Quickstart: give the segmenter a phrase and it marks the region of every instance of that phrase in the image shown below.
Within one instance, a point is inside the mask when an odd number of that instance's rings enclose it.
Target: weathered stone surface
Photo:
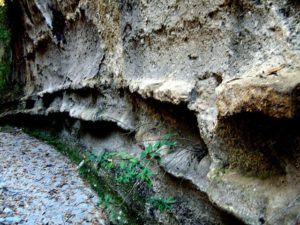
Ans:
[[[231,80],[226,82],[217,88],[217,104],[220,117],[221,116],[231,116],[238,113],[245,112],[260,112],[273,117],[280,118],[292,118],[299,114],[299,104],[300,94],[299,90],[300,82],[300,70],[292,71],[288,69],[283,69],[273,74],[259,75],[252,77],[245,77],[235,80]]]
[[[135,82],[131,82],[129,86],[129,90],[134,93],[135,92],[136,92],[145,98],[154,98],[161,101],[169,102],[175,104],[183,103],[184,102],[188,102],[189,95],[190,95],[194,86],[194,84],[183,81],[167,81],[147,80],[143,80],[145,81]]]
[[[13,118],[19,115],[44,116],[61,115],[78,120],[69,130],[84,143],[96,148],[114,150],[122,145],[135,154],[152,140],[159,139],[172,129],[179,133],[178,146],[171,153],[164,148],[161,165],[164,170],[178,178],[188,180],[199,189],[199,193],[205,193],[213,203],[237,217],[247,224],[288,224],[297,220],[299,188],[299,152],[300,140],[298,128],[299,116],[300,24],[299,1],[250,1],[246,0],[234,1],[201,1],[197,0],[187,1],[148,1],[126,0],[88,1],[23,0],[10,2],[18,16],[14,20],[17,38],[14,44],[14,77],[24,84],[24,97],[18,102],[1,105],[1,118]],[[177,213],[177,222],[183,224],[201,224],[196,216],[202,212],[196,210],[200,200],[192,197],[195,201],[188,200],[189,192],[186,187],[184,200],[189,202],[190,210],[188,215]],[[98,125],[104,121],[115,124],[117,128],[107,130],[107,135],[100,136],[88,134],[88,126],[83,129],[85,121]],[[212,210],[210,224],[222,223],[216,211]],[[176,184],[170,183],[170,190],[176,189]],[[164,185],[162,178],[159,184]]]

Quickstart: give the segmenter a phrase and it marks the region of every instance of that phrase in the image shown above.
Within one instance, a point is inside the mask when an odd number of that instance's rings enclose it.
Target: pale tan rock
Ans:
[[[177,80],[179,81],[174,81],[166,80],[168,81],[150,80],[144,80],[142,81],[130,81],[129,84],[130,91],[133,93],[136,92],[138,93],[145,98],[153,98],[160,101],[165,102],[169,102],[175,104],[186,103],[188,100],[190,94],[195,84],[184,81]]]
[[[224,117],[244,112],[260,112],[269,116],[279,118],[293,118],[299,111],[299,100],[300,70],[292,70],[284,69],[274,74],[264,75],[260,75],[253,77],[243,77],[225,82],[217,88],[217,105],[219,113],[219,116]]]
[[[162,161],[163,173],[167,172],[178,178],[165,189],[160,188],[166,184],[163,175],[156,184],[156,191],[170,194],[176,193],[182,201],[175,216],[182,224],[235,224],[235,220],[225,222],[219,209],[212,208],[211,200],[218,207],[232,214],[247,224],[261,224],[265,221],[278,225],[284,224],[285,218],[292,220],[298,205],[293,205],[291,213],[285,210],[294,197],[300,194],[296,184],[299,180],[299,133],[298,128],[299,98],[300,38],[299,5],[297,1],[201,0],[179,1],[174,0],[160,1],[121,1],[71,0],[67,1],[43,0],[24,1],[9,1],[23,10],[12,21],[19,20],[17,26],[22,26],[20,37],[13,48],[15,53],[14,78],[25,85],[25,97],[17,104],[6,103],[0,107],[0,117],[4,120],[22,115],[37,116],[69,118],[76,121],[71,130],[80,130],[82,124],[88,123],[96,126],[96,135],[82,134],[81,142],[92,148],[103,149],[124,149],[136,153],[142,150],[148,139],[162,137],[171,129],[180,134],[178,142],[180,146],[164,156]],[[56,20],[47,4],[52,4],[63,15],[65,27],[59,31],[65,36],[66,43],[59,43],[52,26]],[[271,188],[278,175],[268,171],[278,164],[285,180],[294,180],[276,188]],[[248,179],[234,164],[255,171],[255,177]],[[261,167],[269,176],[266,181],[258,178]],[[194,192],[186,180],[192,183],[198,191]],[[104,137],[97,137],[99,131],[105,133]],[[110,129],[106,129],[102,124],[110,124]],[[258,191],[252,191],[256,184]],[[276,218],[280,213],[281,219]],[[228,168],[232,169],[228,175]],[[201,196],[202,200],[194,196]]]

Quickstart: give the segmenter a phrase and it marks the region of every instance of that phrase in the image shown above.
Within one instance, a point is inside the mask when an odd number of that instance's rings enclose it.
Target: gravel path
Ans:
[[[76,166],[72,165],[70,161],[51,147],[21,132],[16,131],[11,133],[0,132],[0,224],[25,224],[32,225],[81,224],[105,224],[105,216],[101,210],[96,207],[97,201],[97,197],[95,193],[89,189],[85,183],[80,178],[76,170]]]

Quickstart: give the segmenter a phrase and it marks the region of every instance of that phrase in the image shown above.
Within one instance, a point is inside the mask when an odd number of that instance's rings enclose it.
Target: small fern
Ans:
[[[109,171],[113,175],[116,182],[120,184],[130,184],[134,185],[138,182],[141,183],[146,184],[148,188],[152,188],[153,186],[152,180],[153,176],[150,166],[153,163],[159,163],[161,160],[161,156],[160,152],[161,148],[166,147],[170,148],[176,146],[177,142],[173,140],[174,134],[168,133],[163,140],[158,141],[152,144],[147,145],[145,149],[138,156],[134,156],[127,153],[123,151],[117,152],[110,152],[106,151],[100,154],[98,154],[95,150],[88,156],[88,160],[94,164],[99,170],[105,171]],[[172,209],[172,205],[176,202],[173,197],[165,198],[151,196],[147,201],[156,209],[160,211],[158,212],[171,211]],[[104,196],[100,203],[107,211],[110,207],[110,205],[114,204],[109,196]],[[112,213],[110,209],[109,211],[110,215]]]
[[[152,196],[148,199],[148,203],[154,208],[160,211],[160,213],[167,211],[170,212],[173,208],[173,204],[177,203],[176,202],[176,200],[172,197],[165,198]]]

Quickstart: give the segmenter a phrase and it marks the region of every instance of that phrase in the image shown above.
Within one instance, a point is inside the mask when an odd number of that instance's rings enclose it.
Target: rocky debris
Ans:
[[[105,216],[101,209],[97,207],[97,197],[95,193],[89,189],[85,183],[79,177],[75,166],[64,156],[51,147],[18,131],[11,133],[0,132],[0,169],[1,173],[0,182],[0,224],[68,224],[106,224]]]

